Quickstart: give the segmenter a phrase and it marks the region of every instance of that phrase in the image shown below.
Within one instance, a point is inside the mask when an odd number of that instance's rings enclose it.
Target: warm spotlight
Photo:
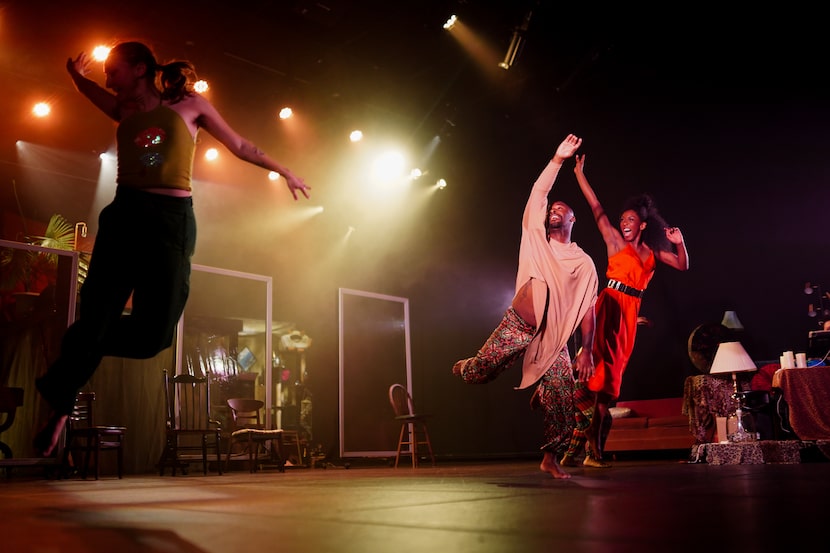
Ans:
[[[446,30],[451,30],[454,26],[457,20],[457,16],[453,13],[444,24],[443,27]]]
[[[199,80],[194,83],[194,91],[200,94],[202,94],[206,92],[209,88],[207,81],[203,80]]]
[[[95,61],[102,62],[106,60],[108,56],[111,49],[106,46],[96,46],[92,52],[92,56]]]
[[[33,114],[37,117],[45,117],[50,114],[51,109],[48,103],[44,102],[38,102],[33,108]]]
[[[205,153],[205,157],[208,161],[212,161],[217,159],[219,154],[218,150],[215,148],[208,148]]]
[[[289,107],[285,107],[280,110],[279,114],[279,118],[284,120],[292,117],[293,113],[292,109]]]
[[[415,180],[416,180],[422,176],[423,174],[422,170],[418,168],[413,168],[410,172],[410,179]]]
[[[443,190],[447,187],[447,183],[445,179],[441,178],[436,182],[436,186],[439,190]]]
[[[268,179],[272,181],[276,181],[280,179],[281,176],[280,173],[274,171],[270,171],[268,174]]]
[[[350,133],[349,138],[351,142],[358,142],[362,140],[363,136],[363,135],[362,131],[358,130],[354,130]]]
[[[372,175],[375,180],[382,182],[388,182],[399,178],[402,174],[404,163],[404,156],[399,152],[387,152],[377,159],[372,168]]]

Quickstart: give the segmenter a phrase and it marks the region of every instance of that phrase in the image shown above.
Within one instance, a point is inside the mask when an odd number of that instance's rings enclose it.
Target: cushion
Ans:
[[[610,407],[609,412],[613,419],[623,418],[631,416],[632,410],[627,407]]]

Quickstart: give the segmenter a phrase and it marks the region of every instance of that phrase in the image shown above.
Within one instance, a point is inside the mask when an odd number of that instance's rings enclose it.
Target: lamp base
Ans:
[[[742,409],[737,409],[734,415],[730,416],[727,420],[727,439],[729,442],[738,443],[756,441],[760,440],[757,432],[750,432],[745,429],[743,422],[743,414]]]

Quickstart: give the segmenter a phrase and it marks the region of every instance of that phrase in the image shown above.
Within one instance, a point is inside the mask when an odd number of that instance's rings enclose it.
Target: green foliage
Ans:
[[[16,288],[18,284],[22,284],[24,291],[31,291],[41,274],[49,273],[55,270],[58,260],[57,254],[30,251],[17,248],[5,248],[0,251],[0,289],[6,290]],[[60,214],[54,214],[50,219],[43,236],[28,236],[27,244],[55,249],[71,251],[75,246],[75,227],[71,224]],[[82,254],[79,259],[79,285],[83,283],[88,266],[88,257]]]

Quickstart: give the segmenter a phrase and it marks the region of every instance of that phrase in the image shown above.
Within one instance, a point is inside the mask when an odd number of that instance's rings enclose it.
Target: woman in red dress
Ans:
[[[606,287],[600,291],[596,306],[596,326],[593,354],[595,365],[594,375],[584,384],[578,382],[574,398],[578,416],[587,417],[591,422],[585,431],[575,430],[571,443],[561,462],[563,466],[575,465],[574,458],[587,443],[586,455],[583,464],[587,466],[608,467],[602,460],[602,449],[611,424],[609,405],[619,397],[622,378],[633,350],[642,296],[654,273],[657,260],[682,272],[689,268],[689,259],[681,231],[676,227],[669,227],[659,213],[651,197],[644,194],[630,199],[624,207],[617,227],[611,223],[584,174],[585,156],[576,155],[575,172],[580,188],[588,202],[607,249],[608,262]]]

